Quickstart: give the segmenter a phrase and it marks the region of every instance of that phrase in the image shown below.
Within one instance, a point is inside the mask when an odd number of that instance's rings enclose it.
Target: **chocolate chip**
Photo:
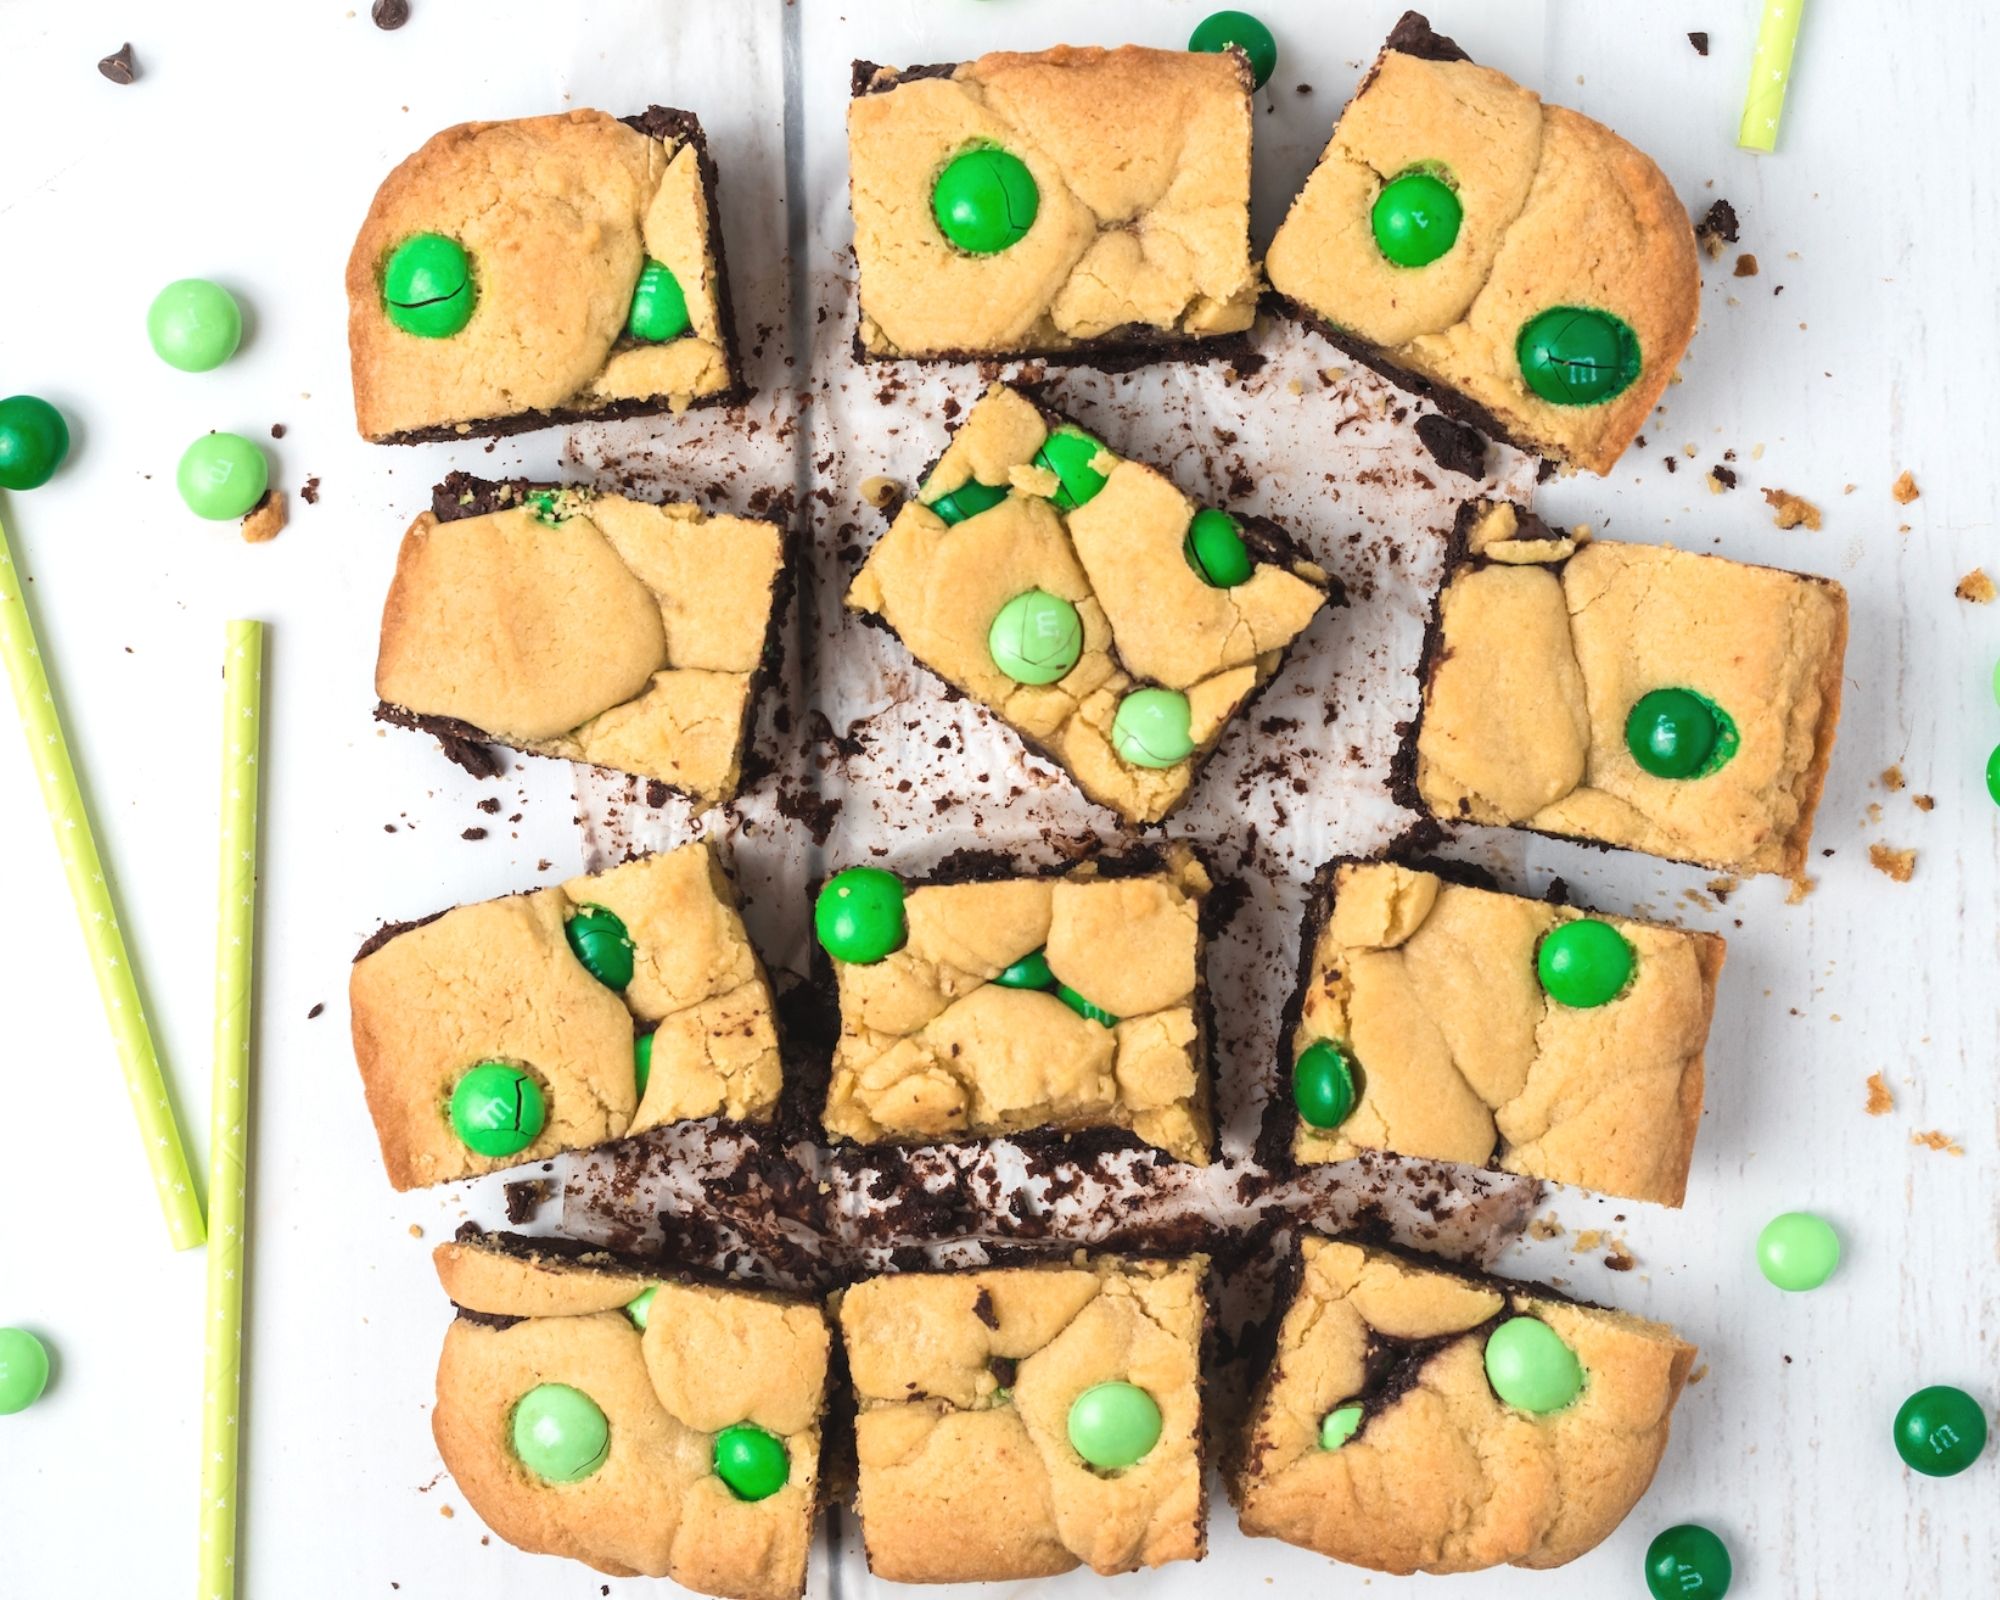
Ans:
[[[488,836],[485,827],[470,827],[462,831],[461,838],[464,840],[474,842],[483,840]]]
[[[101,59],[96,66],[101,75],[114,84],[129,85],[135,81],[138,75],[138,69],[131,44],[127,42],[116,52]]]
[[[307,1014],[307,1020],[317,1019],[325,1010],[324,1003],[315,1003],[309,1010]]]
[[[1698,55],[1706,58],[1709,54],[1709,34],[1704,31],[1692,31],[1687,34],[1689,42]]]
[[[376,0],[371,9],[371,19],[378,28],[384,31],[393,31],[400,28],[409,20],[410,10],[407,0]]]
[[[286,434],[286,426],[281,423],[273,423],[270,429],[270,436],[275,440],[282,440]]]

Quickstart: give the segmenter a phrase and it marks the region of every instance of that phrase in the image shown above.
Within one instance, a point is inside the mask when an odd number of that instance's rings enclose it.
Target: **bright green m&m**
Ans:
[[[67,456],[70,440],[66,421],[54,406],[34,395],[17,395],[0,400],[0,488],[16,491],[32,490],[45,484]]]
[[[954,525],[998,505],[1008,497],[1008,489],[1003,486],[988,485],[973,479],[930,503],[929,509],[949,525]]]
[[[472,318],[477,298],[469,255],[457,241],[435,233],[420,233],[401,242],[390,255],[383,270],[383,295],[385,311],[392,324],[406,333],[425,338],[446,338],[460,332]]]
[[[589,1477],[603,1465],[609,1450],[609,1423],[603,1411],[587,1394],[567,1384],[545,1383],[528,1390],[515,1405],[509,1430],[514,1453],[531,1472],[551,1483],[574,1483]]]
[[[454,1133],[473,1153],[493,1159],[515,1155],[531,1146],[546,1126],[546,1100],[540,1084],[523,1070],[496,1060],[476,1064],[459,1079],[449,1101],[449,1119]]]
[[[1242,49],[1248,58],[1253,74],[1253,87],[1260,88],[1267,82],[1275,69],[1277,49],[1271,30],[1257,18],[1241,10],[1223,10],[1210,15],[1197,25],[1189,38],[1189,51],[1219,53],[1233,45]]]
[[[1055,980],[1044,951],[1036,950],[1024,956],[1001,971],[992,981],[1005,987],[1041,990],[1055,987]]]
[[[907,934],[903,886],[893,873],[875,867],[854,867],[835,874],[820,891],[815,906],[815,930],[822,947],[835,959],[855,964],[873,964],[902,947]]]
[[[1517,338],[1516,357],[1524,379],[1534,394],[1555,405],[1586,406],[1608,402],[1636,381],[1642,369],[1642,356],[1636,334],[1621,319],[1595,309],[1568,306],[1546,309],[1524,324]]]
[[[648,259],[636,284],[628,313],[627,332],[635,339],[646,342],[666,342],[679,338],[688,331],[691,321],[684,292],[673,272],[662,263]]]
[[[1990,796],[1996,804],[2000,804],[2000,745],[1996,747],[1989,757],[1986,768],[1986,783]]]
[[[1195,512],[1183,544],[1183,554],[1191,568],[1211,587],[1232,588],[1248,581],[1253,572],[1253,564],[1236,519],[1227,513],[1210,507]]]
[[[634,1044],[634,1058],[635,1082],[638,1095],[643,1100],[650,1078],[655,1034],[650,1032],[636,1037]]]
[[[1495,1392],[1504,1403],[1538,1415],[1558,1411],[1572,1402],[1583,1388],[1583,1372],[1575,1354],[1545,1321],[1533,1316],[1518,1315],[1500,1324],[1488,1338],[1484,1353],[1485,1371]]]
[[[1108,1028],[1116,1027],[1120,1019],[1114,1014],[1092,1002],[1072,987],[1059,983],[1055,986],[1057,998],[1080,1016]]]
[[[989,657],[1001,672],[1018,683],[1036,686],[1054,684],[1070,672],[1081,655],[1084,629],[1075,605],[1044,590],[1033,589],[1013,597],[1002,607],[988,630]]]
[[[1321,1449],[1330,1450],[1337,1449],[1348,1441],[1359,1429],[1363,1420],[1363,1408],[1357,1404],[1347,1404],[1330,1411],[1322,1420],[1319,1437]]]
[[[1581,918],[1556,924],[1542,940],[1536,955],[1537,975],[1543,990],[1559,1004],[1578,1009],[1598,1007],[1616,998],[1623,991],[1633,971],[1636,956],[1629,942],[1611,925],[1595,918]]]
[[[1152,769],[1170,768],[1193,754],[1195,747],[1191,734],[1191,710],[1186,696],[1176,690],[1145,687],[1127,694],[1119,705],[1113,721],[1112,742],[1118,756],[1131,765]]]
[[[1656,777],[1677,780],[1700,776],[1720,765],[1735,749],[1735,732],[1715,706],[1702,695],[1683,688],[1664,688],[1648,692],[1635,702],[1628,715],[1625,731],[1627,747],[1641,769]]]
[[[713,1457],[714,1471],[738,1499],[754,1502],[768,1497],[784,1487],[789,1475],[789,1457],[782,1441],[767,1431],[748,1422],[725,1428],[715,1439]]]
[[[579,962],[598,982],[622,992],[632,981],[635,965],[635,947],[621,918],[607,908],[587,903],[565,924],[567,941]]]
[[[1911,1395],[1899,1409],[1894,1422],[1894,1444],[1903,1461],[1916,1471],[1930,1477],[1951,1477],[1969,1468],[1984,1450],[1988,1428],[1985,1412],[1975,1397],[1951,1385],[1928,1386]]]
[[[1413,268],[1429,265],[1450,251],[1459,235],[1463,209],[1453,188],[1432,170],[1412,169],[1385,183],[1371,210],[1371,226],[1377,244],[1384,257],[1397,266]]]
[[[0,1328],[0,1416],[20,1413],[38,1400],[46,1389],[50,1368],[46,1347],[34,1334],[20,1328]]]
[[[1352,1113],[1358,1101],[1358,1073],[1349,1055],[1332,1040],[1320,1039],[1307,1046],[1293,1065],[1292,1094],[1300,1116],[1310,1127],[1325,1130],[1340,1126]]]
[[[658,1285],[650,1285],[630,1301],[624,1308],[629,1318],[637,1329],[643,1334],[648,1328],[651,1309],[658,1292]]]
[[[1034,464],[1053,472],[1060,482],[1052,499],[1057,508],[1064,511],[1073,510],[1095,497],[1105,486],[1108,474],[1099,471],[1093,463],[1108,454],[1101,442],[1073,425],[1065,424],[1053,429],[1036,453]]]
[[[1163,1421],[1159,1406],[1146,1391],[1128,1382],[1114,1381],[1097,1384],[1078,1395],[1067,1414],[1067,1432],[1072,1447],[1089,1465],[1101,1471],[1113,1471],[1134,1465],[1148,1454],[1161,1437]]]
[[[937,225],[951,243],[970,253],[984,255],[1005,250],[1027,235],[1039,212],[1039,189],[1025,162],[1010,152],[994,146],[982,146],[964,152],[947,165],[934,184],[931,204]]]
[[[205,372],[220,366],[236,352],[241,340],[242,320],[239,305],[226,289],[206,280],[189,278],[170,283],[153,299],[147,314],[147,334],[154,351],[166,364],[185,372]]]
[[[211,433],[195,440],[183,454],[177,468],[176,483],[183,500],[194,514],[208,520],[228,520],[242,517],[257,505],[268,488],[269,470],[267,458],[257,444],[243,436],[230,433]]]
[[[1821,1287],[1837,1268],[1842,1253],[1837,1233],[1823,1218],[1808,1212],[1799,1211],[1782,1214],[1768,1222],[1757,1237],[1756,1252],[1759,1268],[1770,1283],[1786,1292],[1803,1292]]]
[[[1723,1600],[1732,1579],[1732,1563],[1726,1546],[1714,1532],[1696,1523],[1669,1527],[1654,1538],[1646,1551],[1644,1571],[1647,1587],[1654,1600]]]

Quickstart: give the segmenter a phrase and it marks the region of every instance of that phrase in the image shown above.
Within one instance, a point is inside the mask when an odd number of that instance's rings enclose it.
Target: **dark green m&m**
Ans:
[[[16,491],[32,490],[45,484],[67,456],[71,438],[64,417],[54,406],[34,395],[17,395],[0,400],[0,488]]]
[[[401,242],[390,255],[384,267],[382,289],[385,311],[392,324],[403,331],[422,338],[447,338],[461,331],[472,318],[477,296],[469,255],[457,241],[436,233],[420,233]]]
[[[1635,955],[1630,943],[1611,925],[1595,918],[1581,918],[1557,924],[1542,940],[1536,955],[1537,976],[1544,991],[1561,1005],[1579,1009],[1598,1007],[1614,999],[1624,990],[1634,967]]]
[[[1034,457],[1034,464],[1053,472],[1060,482],[1052,500],[1059,510],[1073,510],[1095,497],[1105,486],[1107,479],[1092,463],[1106,453],[1102,443],[1073,425],[1065,424],[1052,430]]]
[[[784,1487],[789,1475],[789,1457],[781,1439],[754,1424],[742,1423],[726,1428],[716,1436],[713,1454],[714,1471],[738,1499],[755,1502],[769,1497]]]
[[[1454,188],[1434,171],[1420,168],[1404,172],[1384,185],[1371,210],[1371,227],[1382,256],[1397,266],[1416,268],[1433,263],[1451,250],[1458,236],[1462,219],[1462,208]]]
[[[992,981],[1005,987],[1042,990],[1054,987],[1056,982],[1044,951],[1038,949],[1015,961],[996,975]]]
[[[1901,1459],[1915,1471],[1931,1477],[1952,1477],[1972,1466],[1984,1449],[1988,1428],[1986,1415],[1978,1400],[1963,1390],[1946,1384],[1923,1388],[1910,1396],[1898,1410],[1894,1424],[1894,1444]]]
[[[1195,512],[1183,544],[1183,554],[1191,568],[1211,587],[1231,588],[1248,581],[1255,569],[1236,519],[1225,512],[1210,507]]]
[[[1575,1354],[1547,1323],[1534,1316],[1517,1315],[1500,1324],[1487,1339],[1483,1363],[1491,1386],[1502,1402],[1537,1415],[1562,1410],[1576,1398],[1583,1386],[1583,1371]]]
[[[1114,1014],[1092,1002],[1072,987],[1058,982],[1056,986],[1056,995],[1061,1001],[1080,1016],[1108,1028],[1116,1027],[1120,1019]]]
[[[515,1405],[509,1428],[513,1452],[531,1472],[548,1482],[573,1483],[589,1477],[603,1465],[609,1450],[609,1423],[603,1411],[588,1395],[570,1385],[547,1383],[528,1390]]]
[[[1219,53],[1233,46],[1241,48],[1249,60],[1253,75],[1253,87],[1260,88],[1267,82],[1275,69],[1277,49],[1271,30],[1257,18],[1241,10],[1223,10],[1210,15],[1197,25],[1190,36],[1188,49],[1195,52]]]
[[[662,263],[648,258],[637,281],[628,313],[627,333],[636,340],[655,343],[671,341],[688,332],[691,321],[684,291],[672,271]]]
[[[1003,251],[1023,238],[1034,224],[1039,211],[1039,189],[1025,162],[1010,152],[994,146],[983,146],[964,152],[947,165],[934,184],[931,204],[937,225],[951,243],[972,254],[986,255]]]
[[[949,525],[954,525],[1002,503],[1008,496],[1008,489],[1003,486],[988,485],[973,479],[930,503],[929,509]]]
[[[1067,1415],[1066,1429],[1071,1446],[1089,1465],[1101,1471],[1115,1471],[1138,1463],[1153,1449],[1162,1434],[1163,1418],[1157,1402],[1143,1389],[1129,1382],[1113,1381],[1096,1384],[1076,1396]]]
[[[1621,319],[1591,308],[1567,306],[1546,309],[1524,324],[1517,338],[1516,357],[1526,384],[1541,398],[1556,405],[1587,406],[1608,402],[1638,379],[1644,363],[1636,334]]]
[[[634,1045],[634,1068],[636,1089],[639,1097],[643,1100],[650,1080],[655,1033],[649,1032],[636,1037]]]
[[[1724,1600],[1732,1578],[1732,1563],[1726,1546],[1716,1533],[1696,1523],[1669,1527],[1654,1538],[1646,1551],[1644,1571],[1647,1587],[1654,1600]]]
[[[1118,757],[1132,765],[1150,769],[1166,769],[1192,756],[1196,747],[1191,734],[1191,710],[1186,694],[1163,688],[1142,688],[1126,695],[1115,713],[1111,739]]]
[[[820,891],[815,906],[815,930],[822,947],[835,959],[855,964],[873,964],[902,947],[907,934],[903,886],[893,873],[875,867],[854,867],[835,874]]]
[[[455,1135],[476,1154],[494,1159],[515,1155],[531,1146],[546,1126],[546,1100],[540,1084],[524,1070],[495,1060],[475,1065],[460,1078],[449,1100],[449,1119]]]
[[[615,990],[623,991],[632,981],[635,965],[635,947],[621,919],[606,907],[586,903],[567,922],[565,931],[569,945],[581,965],[598,981]]]
[[[1344,1050],[1332,1040],[1315,1040],[1300,1054],[1292,1070],[1292,1094],[1302,1120],[1314,1128],[1326,1130],[1338,1127],[1351,1115],[1359,1099],[1356,1067]]]
[[[1664,779],[1683,779],[1701,776],[1719,767],[1736,749],[1737,735],[1733,722],[1707,698],[1684,688],[1662,688],[1641,696],[1628,714],[1625,731],[1627,747],[1637,764],[1647,773]]]

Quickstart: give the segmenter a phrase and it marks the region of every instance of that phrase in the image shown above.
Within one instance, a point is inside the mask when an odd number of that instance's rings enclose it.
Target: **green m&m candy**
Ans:
[[[0,1328],[0,1416],[20,1413],[38,1400],[46,1389],[50,1368],[47,1351],[41,1340],[26,1330],[18,1328]]]
[[[52,405],[36,396],[17,395],[0,400],[0,488],[16,491],[32,490],[45,484],[65,459],[71,441],[63,415]]]
[[[754,1424],[742,1423],[726,1428],[715,1437],[713,1456],[714,1471],[738,1499],[752,1502],[767,1498],[783,1488],[789,1477],[789,1457],[781,1439]]]
[[[1036,950],[1022,957],[997,974],[992,981],[1006,987],[1041,990],[1054,987],[1055,980],[1043,950]]]
[[[1397,266],[1413,268],[1425,266],[1447,254],[1456,242],[1462,219],[1462,207],[1452,186],[1434,171],[1419,168],[1408,171],[1385,183],[1371,210],[1371,230],[1384,257]]]
[[[1311,1127],[1326,1130],[1340,1126],[1352,1113],[1358,1101],[1357,1071],[1349,1055],[1331,1039],[1314,1040],[1300,1055],[1293,1066],[1292,1094],[1300,1116]]]
[[[1986,1414],[1976,1398],[1954,1386],[1938,1385],[1924,1388],[1911,1395],[1897,1411],[1893,1434],[1895,1446],[1905,1464],[1928,1477],[1950,1477],[1969,1468],[1984,1450],[1988,1428]]]
[[[1720,766],[1733,753],[1738,739],[1732,722],[1704,696],[1683,688],[1662,688],[1643,695],[1629,711],[1625,731],[1627,748],[1643,771],[1662,779],[1683,779],[1700,776]]]
[[[907,935],[903,886],[893,873],[875,867],[854,867],[835,874],[820,891],[815,906],[815,930],[822,947],[835,959],[855,964],[873,964],[902,947]]]
[[[1034,458],[1034,464],[1053,472],[1060,482],[1052,500],[1058,509],[1068,511],[1085,504],[1102,490],[1107,480],[1106,474],[1097,470],[1092,463],[1107,454],[1102,443],[1073,425],[1063,424],[1050,432]]]
[[[1068,1411],[1067,1432],[1072,1447],[1089,1465],[1101,1471],[1113,1471],[1134,1465],[1148,1454],[1161,1437],[1163,1421],[1159,1406],[1146,1391],[1128,1382],[1114,1381],[1097,1384],[1079,1394]]]
[[[568,942],[579,963],[598,981],[615,990],[622,991],[632,982],[635,966],[635,947],[621,919],[607,908],[587,903],[566,924],[565,931]]]
[[[1616,998],[1623,991],[1633,971],[1636,956],[1629,942],[1611,925],[1595,918],[1581,918],[1556,924],[1543,938],[1536,954],[1537,975],[1544,991],[1561,1005],[1579,1009],[1598,1007]]]
[[[239,305],[226,289],[206,280],[189,278],[169,283],[153,300],[147,314],[147,334],[154,351],[166,364],[185,372],[206,372],[219,366],[235,354],[241,340],[242,320]]]
[[[256,443],[238,434],[213,432],[195,440],[184,453],[177,467],[176,484],[185,503],[194,514],[208,520],[228,520],[242,517],[257,505],[268,488],[269,470],[267,457]]]
[[[970,253],[984,255],[1006,250],[1026,235],[1039,215],[1039,189],[1025,162],[1010,152],[994,146],[982,146],[964,152],[947,165],[935,182],[931,203],[937,225],[951,243]]]
[[[1564,306],[1542,311],[1523,325],[1517,338],[1516,357],[1525,382],[1534,393],[1551,404],[1585,406],[1607,402],[1637,381],[1643,366],[1638,338],[1622,319],[1591,308]]]
[[[1534,1316],[1520,1315],[1501,1323],[1488,1338],[1483,1357],[1487,1376],[1495,1392],[1504,1403],[1539,1415],[1559,1410],[1571,1403],[1583,1388],[1583,1372],[1575,1354],[1547,1323]]]
[[[1077,663],[1084,643],[1081,617],[1073,604],[1046,591],[1033,588],[1006,601],[988,630],[988,649],[994,665],[1009,678],[1026,685],[1040,686],[1059,682]]]
[[[1253,564],[1236,519],[1224,512],[1210,507],[1195,512],[1183,544],[1183,554],[1189,565],[1210,587],[1231,588],[1248,581],[1253,572]]]
[[[1357,1432],[1363,1420],[1363,1408],[1357,1404],[1347,1404],[1330,1411],[1322,1420],[1319,1438],[1321,1448],[1329,1451],[1339,1448]]]
[[[1986,768],[1986,783],[1990,796],[1996,804],[2000,804],[2000,745],[1996,747],[1989,757]]]
[[[1255,87],[1262,88],[1276,67],[1277,49],[1271,30],[1257,18],[1241,10],[1224,10],[1209,15],[1198,24],[1189,38],[1189,51],[1219,53],[1233,45],[1242,49],[1249,59]]]
[[[1726,1546],[1714,1532],[1696,1523],[1669,1527],[1654,1538],[1647,1549],[1644,1568],[1646,1584],[1654,1600],[1723,1600],[1732,1579],[1732,1563]]]
[[[589,1477],[603,1465],[609,1450],[609,1423],[602,1409],[586,1393],[566,1384],[545,1383],[528,1390],[516,1404],[509,1426],[513,1452],[529,1470],[548,1482],[573,1483]]]
[[[402,331],[423,338],[447,338],[461,331],[473,317],[477,296],[469,255],[457,241],[435,233],[420,233],[405,240],[392,251],[383,270],[383,295],[385,311],[392,324]]]
[[[624,1308],[629,1318],[637,1329],[643,1334],[648,1328],[651,1308],[658,1292],[658,1285],[650,1285],[630,1301]]]
[[[1113,721],[1112,742],[1118,756],[1129,764],[1150,769],[1165,769],[1173,766],[1194,754],[1195,745],[1191,735],[1191,715],[1188,698],[1177,690],[1147,687],[1127,694],[1119,705]]]
[[[1107,1028],[1115,1027],[1120,1019],[1115,1015],[1090,1001],[1078,991],[1059,982],[1056,986],[1057,998],[1084,1019],[1096,1022]]]
[[[634,1058],[635,1080],[638,1095],[643,1100],[650,1078],[655,1033],[649,1032],[636,1037],[634,1044]]]
[[[665,342],[679,338],[688,331],[691,321],[684,292],[673,272],[660,262],[648,259],[636,284],[628,315],[627,332],[635,339],[645,342]]]
[[[958,488],[930,503],[929,509],[949,525],[954,525],[997,505],[1006,499],[1009,491],[1006,487],[989,485],[972,478]]]
[[[1766,1224],[1757,1239],[1756,1252],[1759,1268],[1770,1283],[1788,1293],[1815,1290],[1827,1281],[1839,1264],[1841,1249],[1837,1233],[1823,1218],[1808,1212],[1799,1211],[1782,1214]]]
[[[523,1070],[496,1060],[476,1064],[459,1079],[449,1101],[449,1119],[455,1135],[476,1154],[494,1158],[516,1155],[533,1144],[546,1126],[546,1099],[540,1084]]]

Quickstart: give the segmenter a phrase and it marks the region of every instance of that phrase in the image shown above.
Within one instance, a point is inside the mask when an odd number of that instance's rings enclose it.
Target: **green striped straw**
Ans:
[[[1774,151],[1791,71],[1792,62],[1805,0],[1766,0],[1753,53],[1749,87],[1738,135],[1739,147],[1761,153]]]
[[[25,598],[25,583],[0,521],[0,658],[4,658],[22,727],[79,919],[158,1197],[174,1248],[186,1249],[204,1242],[203,1218],[156,1051],[137,988],[135,972],[119,926],[111,884],[102,861]]]
[[[257,867],[263,623],[234,619],[226,624],[211,1142],[202,1443],[198,1600],[229,1600],[235,1593],[242,1320],[246,1247],[247,1129],[250,1083]]]

